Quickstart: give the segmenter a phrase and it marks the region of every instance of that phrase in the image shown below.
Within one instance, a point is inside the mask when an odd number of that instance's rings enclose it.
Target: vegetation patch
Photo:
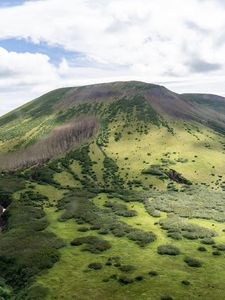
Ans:
[[[178,247],[171,245],[162,245],[158,247],[157,250],[158,254],[163,255],[168,255],[175,256],[180,254],[180,251]]]
[[[185,257],[184,260],[187,265],[191,267],[198,268],[202,266],[202,261],[199,260],[195,258],[189,257]]]
[[[94,236],[87,236],[85,237],[75,238],[71,243],[72,246],[79,246],[85,244],[85,247],[81,249],[84,251],[89,251],[89,252],[97,254],[107,250],[111,248],[111,244],[107,241]]]
[[[172,216],[165,219],[161,219],[159,223],[162,228],[163,229],[167,231],[169,236],[174,239],[173,233],[179,234],[184,238],[192,240],[197,239],[210,238],[216,236],[216,232],[200,226],[195,224],[190,223],[180,218],[175,216]],[[175,236],[175,239],[177,239],[177,236]]]

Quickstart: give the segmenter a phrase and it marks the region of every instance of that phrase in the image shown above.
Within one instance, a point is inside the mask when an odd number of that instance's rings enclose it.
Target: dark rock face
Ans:
[[[3,223],[2,215],[4,211],[4,209],[0,204],[0,232],[1,232],[3,225],[4,221]]]
[[[165,172],[170,179],[178,183],[183,184],[190,185],[191,183],[190,181],[185,178],[179,173],[176,171],[172,169],[169,169],[171,170]]]

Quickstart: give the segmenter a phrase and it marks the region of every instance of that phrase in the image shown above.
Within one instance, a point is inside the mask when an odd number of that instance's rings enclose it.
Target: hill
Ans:
[[[55,90],[0,118],[0,170],[0,205],[6,210],[1,214],[0,255],[0,295],[5,299],[110,299],[202,299],[223,299],[225,272],[223,268],[225,245],[224,225],[225,193],[225,98],[213,95],[199,94],[177,94],[161,86],[134,81],[130,82],[118,82]]]

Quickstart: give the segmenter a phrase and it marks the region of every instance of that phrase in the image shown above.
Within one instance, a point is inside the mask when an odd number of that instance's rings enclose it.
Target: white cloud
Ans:
[[[91,65],[84,67],[72,67],[69,62],[64,59],[58,68],[50,64],[49,57],[39,54],[21,54],[8,52],[0,48],[0,102],[3,96],[13,99],[10,89],[11,85],[19,87],[18,99],[22,96],[29,99],[55,87],[105,81],[134,79],[152,82],[172,82],[168,86],[179,91],[192,91],[206,91],[210,85],[212,93],[225,93],[223,85],[225,66],[225,11],[218,0],[191,0],[187,1],[173,0],[73,0],[44,0],[25,3],[21,6],[0,9],[0,39],[9,38],[22,38],[29,39],[36,43],[44,41],[50,45],[60,45],[66,49],[83,53]],[[213,84],[203,84],[208,81]],[[200,83],[197,87],[196,82]],[[1,106],[5,106],[5,102]]]

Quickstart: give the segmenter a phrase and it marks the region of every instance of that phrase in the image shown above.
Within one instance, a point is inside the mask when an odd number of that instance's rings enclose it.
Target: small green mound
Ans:
[[[175,256],[180,254],[180,252],[179,248],[175,247],[177,246],[169,245],[162,245],[158,247],[157,250],[158,254],[163,255],[170,255]]]
[[[134,279],[124,275],[122,275],[119,277],[119,282],[122,284],[126,284],[124,285],[130,284],[134,282]]]
[[[81,250],[85,251],[89,251],[89,252],[97,254],[107,250],[111,248],[111,244],[107,241],[94,236],[85,236],[87,237],[83,237],[75,238],[72,242],[71,240],[71,245],[74,246],[79,246],[85,244],[87,245]]]
[[[123,265],[119,267],[119,270],[122,272],[132,272],[136,269],[135,266],[131,265]]]
[[[186,257],[184,260],[185,262],[188,266],[198,268],[202,266],[202,262],[199,260],[195,258],[190,257]]]
[[[88,266],[89,269],[98,270],[102,269],[103,267],[104,266],[100,263],[96,262],[92,263],[91,262]]]

